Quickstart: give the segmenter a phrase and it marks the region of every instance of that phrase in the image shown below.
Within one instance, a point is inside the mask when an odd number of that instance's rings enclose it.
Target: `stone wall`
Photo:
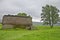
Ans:
[[[11,25],[4,24],[2,28],[3,29],[10,29],[14,27],[15,26]]]
[[[25,17],[21,16],[23,17],[17,16],[4,16],[2,22],[3,24],[7,24],[18,25],[31,25],[32,23],[32,18],[28,17]]]
[[[22,29],[23,27],[27,29],[29,29],[32,26],[32,18],[26,16],[26,17],[23,17],[23,16],[11,16],[11,15],[9,16],[9,15],[5,15],[5,16],[3,16],[2,25],[4,26],[2,27],[3,29],[10,29],[10,28],[14,28],[14,25],[16,29],[19,26],[19,29],[21,27]],[[15,25],[18,25],[18,26],[15,26]],[[22,26],[22,27],[21,26]],[[25,27],[24,26],[25,26]]]

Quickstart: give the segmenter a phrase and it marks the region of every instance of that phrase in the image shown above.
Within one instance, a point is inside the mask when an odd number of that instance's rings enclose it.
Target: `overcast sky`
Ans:
[[[32,16],[33,17],[33,21],[38,22],[42,19],[40,18],[41,16],[40,15],[42,11],[40,10],[42,10],[42,6],[45,6],[47,4],[55,6],[59,9],[60,9],[60,0],[0,0],[0,19],[2,19],[3,15],[11,14],[12,16],[12,14],[15,15],[20,12],[24,12],[27,13],[27,14]]]

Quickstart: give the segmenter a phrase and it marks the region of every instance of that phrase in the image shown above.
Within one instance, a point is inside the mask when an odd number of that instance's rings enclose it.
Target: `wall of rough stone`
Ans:
[[[11,25],[4,24],[2,28],[3,29],[10,29],[14,27],[15,26]]]
[[[24,27],[25,25],[26,29],[31,27],[30,26],[32,26],[32,18],[31,17],[27,17],[17,16],[13,16],[9,15],[11,16],[6,15],[4,17],[3,15],[3,20],[2,21],[3,27],[1,28],[5,29],[14,28],[15,25],[17,25]],[[16,27],[17,27],[18,26],[16,26]],[[28,27],[28,26],[29,26],[29,27]]]
[[[4,16],[3,19],[2,23],[5,24],[10,24],[15,25],[13,24],[18,25],[31,25],[32,23],[32,18],[26,17],[22,17],[18,16],[20,17],[14,16]]]

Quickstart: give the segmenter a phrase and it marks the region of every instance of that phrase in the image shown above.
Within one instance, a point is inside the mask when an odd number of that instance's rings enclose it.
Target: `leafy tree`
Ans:
[[[27,14],[25,13],[19,13],[16,15],[21,16],[27,16]]]
[[[60,16],[58,21],[59,23],[60,21]]]
[[[29,17],[33,18],[29,15],[27,16],[27,14],[25,13],[19,13],[16,15],[21,16],[25,16]]]
[[[52,29],[54,23],[55,24],[56,24],[58,20],[59,16],[58,14],[59,10],[55,7],[51,5],[47,5],[44,7],[42,7],[42,11],[41,16],[43,23],[51,26]]]

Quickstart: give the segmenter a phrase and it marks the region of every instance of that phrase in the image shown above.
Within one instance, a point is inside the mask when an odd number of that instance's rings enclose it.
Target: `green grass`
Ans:
[[[54,27],[51,29],[50,27],[46,26],[38,26],[36,30],[29,30],[21,29],[17,29],[5,30],[0,30],[0,40],[60,40],[60,27]],[[0,25],[0,29],[2,27],[1,23]]]

